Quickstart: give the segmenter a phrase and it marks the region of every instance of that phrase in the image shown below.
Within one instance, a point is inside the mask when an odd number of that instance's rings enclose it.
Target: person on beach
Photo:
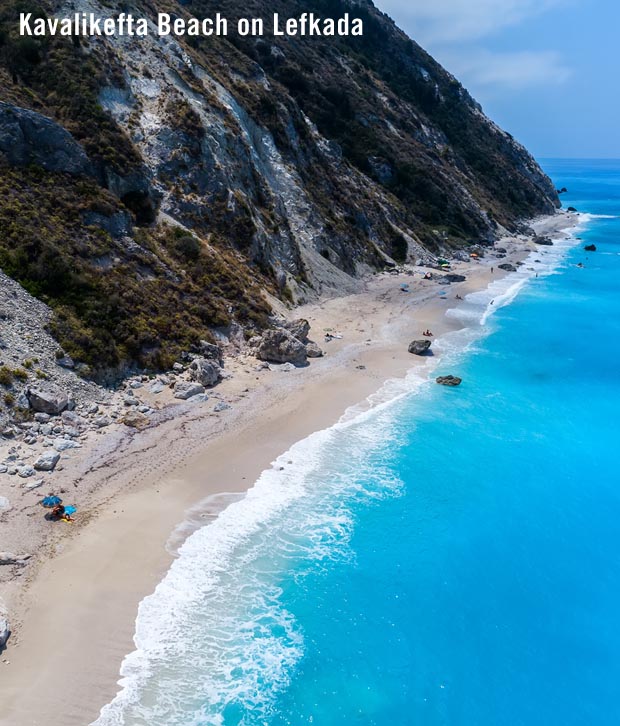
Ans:
[[[495,273],[494,272],[494,267],[491,267],[491,274]]]

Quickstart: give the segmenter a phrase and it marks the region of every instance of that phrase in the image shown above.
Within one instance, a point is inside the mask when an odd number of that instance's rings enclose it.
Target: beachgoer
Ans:
[[[491,267],[491,274],[495,273],[494,272],[494,267]]]

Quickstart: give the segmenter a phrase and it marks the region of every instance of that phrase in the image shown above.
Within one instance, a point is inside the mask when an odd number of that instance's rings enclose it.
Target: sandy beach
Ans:
[[[37,553],[31,562],[1,586],[0,594],[9,611],[14,632],[0,663],[0,724],[14,726],[87,726],[117,691],[118,670],[124,656],[133,649],[134,623],[139,602],[154,589],[174,557],[174,549],[192,529],[175,530],[191,510],[193,527],[208,521],[232,497],[241,495],[271,462],[298,440],[337,421],[350,406],[363,402],[389,378],[400,377],[424,360],[408,353],[407,345],[429,327],[437,337],[457,327],[444,311],[459,304],[455,298],[483,288],[504,274],[497,262],[521,262],[535,246],[530,237],[500,239],[508,254],[503,260],[488,254],[485,260],[453,263],[452,271],[467,276],[466,282],[443,286],[422,278],[425,268],[412,268],[409,272],[383,273],[364,282],[363,292],[294,309],[289,315],[309,319],[312,336],[327,354],[307,367],[290,371],[260,369],[250,355],[225,362],[232,376],[217,387],[218,396],[232,407],[218,415],[194,406],[176,407],[174,416],[162,411],[159,424],[143,431],[103,434],[65,466],[66,485],[79,508],[76,525],[52,524],[43,520],[36,491],[25,494],[24,506],[3,522],[2,548]],[[536,232],[554,237],[577,223],[577,216],[561,213],[532,224]],[[340,333],[343,337],[324,342],[325,332]],[[410,293],[400,291],[403,281],[410,285]],[[437,293],[446,289],[445,300]]]

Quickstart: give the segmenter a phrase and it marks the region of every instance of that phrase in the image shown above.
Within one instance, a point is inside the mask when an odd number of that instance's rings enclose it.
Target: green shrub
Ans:
[[[7,366],[3,365],[0,368],[0,384],[6,386],[10,386],[13,381],[13,372]]]

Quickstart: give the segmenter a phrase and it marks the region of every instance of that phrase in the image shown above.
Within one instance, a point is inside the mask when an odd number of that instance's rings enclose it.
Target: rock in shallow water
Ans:
[[[440,376],[436,378],[436,383],[441,385],[448,386],[452,386],[452,387],[460,385],[462,381],[462,379],[458,377],[451,375],[445,376]]]

